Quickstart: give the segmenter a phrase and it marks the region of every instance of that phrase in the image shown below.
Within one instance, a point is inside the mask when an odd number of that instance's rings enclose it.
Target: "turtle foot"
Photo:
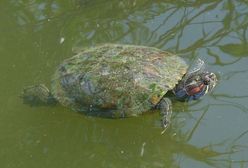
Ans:
[[[170,120],[172,112],[172,105],[171,100],[167,98],[163,98],[160,103],[159,105],[161,118],[161,125],[163,129],[164,130],[160,133],[163,134],[169,126],[170,124]]]

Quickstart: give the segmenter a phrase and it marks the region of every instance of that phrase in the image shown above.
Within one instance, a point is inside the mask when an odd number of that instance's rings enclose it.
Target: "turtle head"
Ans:
[[[189,70],[189,72],[185,74],[181,81],[179,82],[173,90],[174,93],[178,99],[186,101],[199,99],[199,98],[212,91],[215,86],[217,82],[217,78],[215,74],[211,72],[208,72],[203,66],[201,67],[196,68],[193,70]]]

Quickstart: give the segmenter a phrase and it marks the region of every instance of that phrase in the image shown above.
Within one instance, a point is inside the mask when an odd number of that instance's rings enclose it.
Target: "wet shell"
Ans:
[[[167,91],[173,89],[178,82],[183,76],[186,73],[188,66],[180,57],[165,51],[150,47],[130,45],[109,44],[99,46],[86,49],[79,52],[74,56],[66,60],[60,65],[56,71],[52,81],[52,92],[58,101],[65,106],[68,106],[77,111],[92,112],[99,110],[99,113],[108,113],[105,111],[110,111],[112,117],[131,116],[140,114],[147,111],[157,104]]]

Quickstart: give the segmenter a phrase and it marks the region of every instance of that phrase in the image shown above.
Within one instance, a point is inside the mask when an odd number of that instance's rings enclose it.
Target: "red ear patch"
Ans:
[[[199,85],[198,87],[194,87],[187,89],[187,94],[190,96],[192,96],[200,92],[201,92],[204,87],[204,84]]]

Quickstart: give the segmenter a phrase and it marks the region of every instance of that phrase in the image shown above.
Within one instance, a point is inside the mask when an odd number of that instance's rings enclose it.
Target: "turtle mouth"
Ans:
[[[216,85],[217,83],[217,77],[214,73],[210,73],[206,75],[204,80],[203,81],[206,86],[209,86],[207,88],[207,92],[205,93],[211,92]]]

